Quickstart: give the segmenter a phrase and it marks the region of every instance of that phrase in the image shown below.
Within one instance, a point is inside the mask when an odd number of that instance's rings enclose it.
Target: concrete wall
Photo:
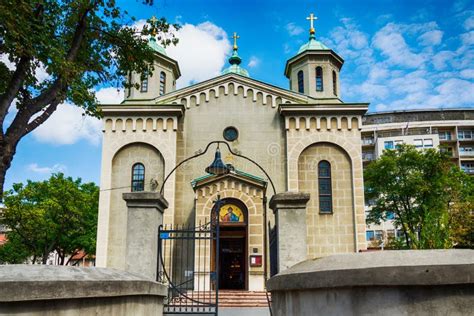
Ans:
[[[471,315],[474,308],[474,250],[418,250],[414,251],[385,251],[365,253],[337,255],[305,261],[271,278],[267,283],[267,288],[272,294],[272,308],[274,316],[291,315],[315,315],[315,311],[322,315]]]
[[[474,295],[474,287],[470,285],[460,285],[458,286],[442,286],[434,288],[423,286],[408,287],[402,286],[388,287],[363,287],[321,290],[278,292],[272,293],[273,309],[274,315],[293,315],[306,316],[315,315],[314,311],[318,311],[318,315],[472,315]]]
[[[0,315],[47,315],[51,316],[114,315],[126,316],[131,315],[163,315],[163,300],[167,293],[167,287],[132,273],[110,269],[98,268],[81,268],[65,266],[25,265],[0,266]]]

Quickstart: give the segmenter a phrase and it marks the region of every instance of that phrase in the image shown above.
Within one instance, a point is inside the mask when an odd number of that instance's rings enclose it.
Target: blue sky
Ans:
[[[394,0],[362,1],[326,1],[224,1],[156,0],[152,8],[142,5],[140,0],[118,0],[118,4],[139,20],[149,18],[153,15],[167,17],[169,21],[180,23],[184,27],[179,31],[180,45],[166,49],[169,55],[179,61],[183,76],[178,82],[179,87],[214,77],[227,65],[227,58],[231,51],[231,36],[234,31],[239,33],[239,53],[243,60],[242,64],[253,78],[286,88],[289,84],[283,74],[285,63],[308,38],[309,23],[305,18],[312,12],[319,18],[315,23],[317,38],[344,58],[345,63],[341,72],[342,99],[347,102],[370,102],[370,111],[380,111],[425,108],[474,107],[474,1],[461,0],[447,1]],[[51,172],[63,171],[68,175],[99,183],[101,146],[100,121],[82,116],[81,110],[66,104],[61,106],[48,122],[21,141],[11,168],[7,174],[6,189],[16,182],[49,178]],[[103,87],[98,92],[98,99],[105,103],[119,103],[124,95],[120,89]]]

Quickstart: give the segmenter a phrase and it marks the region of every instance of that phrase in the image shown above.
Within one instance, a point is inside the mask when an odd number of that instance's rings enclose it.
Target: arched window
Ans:
[[[165,94],[166,80],[166,74],[162,71],[160,74],[160,86],[159,93],[160,95],[164,95]]]
[[[323,91],[323,75],[322,68],[320,67],[316,67],[316,91]]]
[[[141,84],[140,88],[141,87],[140,91],[143,92],[147,92],[148,90],[148,73],[146,72],[142,75],[141,80]]]
[[[298,79],[298,92],[300,93],[304,93],[304,76],[303,71],[300,70],[297,75]]]
[[[337,95],[337,81],[336,72],[334,71],[332,71],[333,88],[333,92],[336,97]]]
[[[145,171],[144,165],[140,163],[137,163],[133,165],[132,170],[132,181],[131,186],[132,192],[140,191],[144,191]]]
[[[324,160],[319,162],[318,167],[318,177],[319,199],[319,205],[320,213],[332,213],[333,209],[332,204],[332,197],[331,174],[331,164],[327,161]]]

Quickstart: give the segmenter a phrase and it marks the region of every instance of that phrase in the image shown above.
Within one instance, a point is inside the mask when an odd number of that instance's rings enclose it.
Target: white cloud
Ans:
[[[96,97],[99,103],[104,104],[118,104],[122,102],[124,98],[124,90],[125,89],[121,88],[118,89],[113,87],[109,87],[107,88],[103,88],[97,91],[96,92]]]
[[[0,57],[0,61],[1,63],[2,61],[9,70],[14,70],[15,68],[15,64],[10,61],[7,54],[1,54]]]
[[[35,173],[45,174],[49,174],[59,172],[63,172],[63,173],[67,171],[67,167],[65,165],[61,164],[54,164],[54,165],[50,167],[46,166],[42,167],[40,166],[36,163],[32,163],[27,166],[27,169]]]
[[[250,68],[254,68],[259,66],[260,62],[260,59],[255,56],[251,56],[247,66]]]
[[[304,32],[304,29],[301,27],[292,22],[286,25],[286,29],[289,35],[292,36],[296,36]]]
[[[439,30],[432,30],[427,32],[426,32],[419,36],[418,40],[421,45],[427,46],[431,46],[438,45],[442,42],[443,32]]]
[[[442,51],[435,54],[432,59],[432,62],[436,70],[442,70],[446,68],[448,63],[455,55],[455,53],[451,51]]]
[[[465,20],[463,25],[465,29],[469,31],[469,30],[474,29],[474,15],[473,15],[471,16],[470,16]]]
[[[474,31],[471,31],[460,35],[462,43],[462,44],[467,46],[472,45],[474,45]]]
[[[465,69],[460,72],[460,76],[463,78],[468,79],[474,79],[474,69]]]
[[[73,144],[81,140],[85,140],[94,145],[98,145],[100,141],[102,124],[99,119],[88,116],[84,114],[84,110],[76,106],[68,104],[60,104],[57,109],[46,122],[41,125],[32,132],[33,137],[40,142],[58,145],[66,145]]]
[[[176,34],[179,39],[179,43],[175,46],[171,45],[166,50],[168,55],[178,61],[181,70],[182,76],[177,82],[178,87],[182,87],[196,82],[200,82],[219,75],[226,62],[226,58],[231,49],[231,45],[227,34],[222,28],[210,22],[205,22],[197,25],[185,24]]]
[[[380,50],[383,56],[387,57],[390,64],[395,65],[413,68],[421,66],[425,61],[423,56],[412,52],[410,48],[407,44],[398,25],[393,23],[389,23],[375,34],[372,42],[375,47]]]

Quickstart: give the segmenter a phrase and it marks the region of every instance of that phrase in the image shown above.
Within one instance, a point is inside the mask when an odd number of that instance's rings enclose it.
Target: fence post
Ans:
[[[128,210],[127,218],[126,259],[126,271],[128,271],[140,274],[152,280],[156,280],[158,251],[158,228],[163,222],[163,212],[168,207],[168,203],[160,193],[154,192],[133,192],[129,193],[123,193],[123,198],[126,202]]]
[[[307,238],[306,215],[306,205],[310,197],[309,193],[289,192],[275,194],[270,201],[270,207],[274,212],[275,216],[277,253],[277,267],[279,273],[298,263],[307,259]]]

